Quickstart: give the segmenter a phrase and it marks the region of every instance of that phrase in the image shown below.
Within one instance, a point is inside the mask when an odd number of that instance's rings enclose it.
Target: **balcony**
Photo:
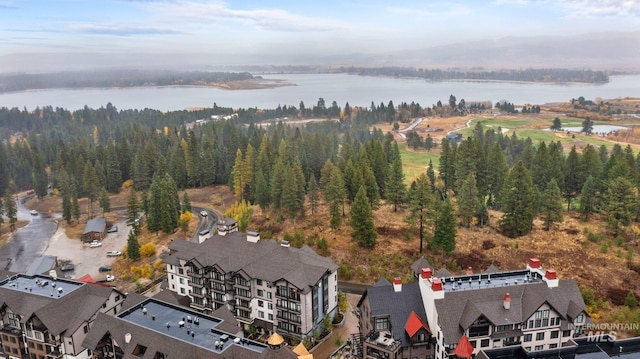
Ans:
[[[297,315],[293,315],[289,317],[287,317],[285,316],[280,313],[278,313],[277,318],[281,321],[285,321],[293,323],[301,324],[301,317]]]
[[[13,336],[20,337],[22,334],[21,330],[17,328],[12,327],[5,324],[4,326],[0,327],[0,333],[5,333]]]
[[[396,340],[388,330],[383,330],[385,331],[374,332],[365,338],[365,343],[366,341],[368,347],[375,347],[383,351],[388,352],[395,352],[401,345],[401,340]],[[375,352],[377,350],[372,350]]]

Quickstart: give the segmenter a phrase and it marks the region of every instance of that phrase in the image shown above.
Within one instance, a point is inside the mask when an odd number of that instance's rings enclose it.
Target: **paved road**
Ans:
[[[196,232],[193,236],[191,240],[192,242],[199,243],[199,232],[203,230],[207,229],[213,233],[217,224],[219,218],[219,214],[215,211],[209,208],[200,207],[192,206],[192,210],[193,214],[201,219],[199,226]],[[200,212],[204,210],[209,214],[205,217],[201,217]]]
[[[0,262],[4,263],[8,260],[8,266],[0,269],[6,269],[15,272],[25,272],[31,263],[45,252],[49,238],[54,234],[57,228],[57,224],[50,215],[45,213],[34,216],[30,215],[29,210],[23,207],[19,200],[17,210],[18,208],[17,216],[19,220],[32,220],[29,224],[19,229],[10,237],[8,241],[0,250]]]

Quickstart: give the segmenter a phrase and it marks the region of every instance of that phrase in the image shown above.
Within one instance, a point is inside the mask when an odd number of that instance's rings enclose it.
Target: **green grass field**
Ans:
[[[406,142],[404,143],[399,143],[399,149],[402,160],[405,177],[405,181],[408,185],[412,180],[412,179],[422,173],[425,173],[430,159],[432,161],[434,169],[436,173],[439,165],[440,149],[439,147],[433,149],[429,152],[425,151],[414,151],[407,148]]]

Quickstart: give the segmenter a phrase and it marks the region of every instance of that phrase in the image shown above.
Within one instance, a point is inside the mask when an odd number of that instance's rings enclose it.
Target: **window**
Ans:
[[[258,300],[258,306],[260,307],[264,307],[264,302],[262,300]]]
[[[532,339],[532,334],[525,334],[524,337],[524,342],[530,342]]]
[[[262,286],[263,284],[263,283],[261,279],[257,279],[256,282],[258,286]]]
[[[184,272],[183,268],[179,268],[178,271],[179,274],[182,275],[184,274]]]
[[[174,275],[172,273],[170,277],[171,279],[172,281],[174,279]]]
[[[114,299],[115,302],[118,302],[120,300],[120,296],[118,295],[116,295]]]
[[[470,340],[470,344],[471,344],[473,348],[476,348],[477,342],[476,340],[472,340],[471,342]]]
[[[175,289],[175,285],[173,284],[171,285],[172,289]]]
[[[420,342],[424,342],[425,340],[425,334],[423,333],[419,333],[418,336],[417,341]],[[473,344],[475,348],[475,340],[473,343]]]
[[[525,347],[523,348],[527,351],[531,351],[531,347]]]
[[[554,343],[549,345],[549,349],[552,349],[557,348],[558,344]]]
[[[549,318],[549,313],[550,311],[548,310],[544,310],[543,313],[543,318]]]
[[[132,354],[136,356],[143,357],[147,349],[147,347],[139,344],[137,344]]]
[[[543,345],[537,345],[539,346],[535,346],[535,351],[539,351],[543,349]]]
[[[481,347],[488,347],[489,345],[489,339],[485,339],[481,340]]]
[[[262,311],[258,311],[258,317],[260,318],[264,318],[265,316],[264,317],[264,312]]]
[[[180,284],[184,284],[184,278],[179,278],[179,282]]]
[[[272,292],[267,292],[267,297],[268,299],[272,299]]]
[[[562,332],[562,336],[564,337],[568,337],[571,336],[571,331],[569,330],[565,330]]]
[[[544,340],[545,336],[545,332],[540,332],[536,334],[536,339],[537,341]]]
[[[576,320],[577,323],[582,323],[583,321],[583,314],[582,314],[578,315],[578,316]]]
[[[388,329],[388,322],[387,318],[376,318],[375,322],[376,324],[376,330],[383,330]]]
[[[86,334],[88,331],[88,325],[85,325],[83,328],[84,333]]]
[[[180,293],[184,295],[185,293],[185,289],[184,288],[180,288]]]
[[[267,303],[267,308],[270,310],[274,309],[273,308],[273,304],[270,302]]]
[[[259,289],[257,291],[257,296],[259,297],[263,297],[264,295],[263,290]]]
[[[559,337],[559,331],[555,330],[557,331],[552,331],[551,334],[551,339],[555,339]]]
[[[268,315],[268,320],[272,321],[273,319],[273,315],[274,314],[270,313]]]

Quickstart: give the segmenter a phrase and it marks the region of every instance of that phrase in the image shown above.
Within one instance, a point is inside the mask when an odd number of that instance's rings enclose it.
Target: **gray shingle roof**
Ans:
[[[417,280],[403,285],[401,292],[394,292],[393,285],[383,278],[375,285],[367,289],[366,295],[368,296],[371,309],[371,317],[390,315],[391,323],[391,329],[393,337],[401,340],[403,346],[410,346],[410,339],[406,333],[404,328],[408,318],[412,311],[426,323],[427,321],[424,307]]]
[[[434,276],[434,277],[439,278],[452,277],[453,275],[452,273],[445,268],[442,268],[436,272]]]
[[[557,288],[549,288],[545,282],[540,282],[517,285],[510,285],[503,288],[490,288],[471,290],[446,292],[444,299],[436,300],[435,303],[446,344],[456,344],[466,328],[482,315],[495,325],[522,323],[534,314],[543,304],[547,303],[565,319],[573,320],[580,313],[586,313],[586,307],[575,280],[560,280]],[[510,309],[505,309],[503,305],[503,299],[506,292],[510,293],[511,300]]]
[[[223,236],[215,236],[200,244],[178,240],[172,241],[169,247],[172,254],[164,258],[165,263],[179,265],[179,260],[193,261],[202,266],[217,266],[225,272],[237,272],[242,271],[252,278],[257,278],[272,282],[282,279],[286,280],[305,293],[328,271],[332,272],[337,270],[337,265],[330,259],[318,255],[310,248],[306,246],[299,249],[294,247],[284,247],[272,240],[261,240],[256,243],[248,242],[244,233],[234,232]]]
[[[83,234],[87,234],[93,232],[104,232],[104,231],[106,227],[106,222],[105,218],[95,218],[88,221],[85,227]]]
[[[418,277],[422,274],[421,273],[422,268],[430,268],[433,273],[434,269],[426,259],[423,255],[419,259],[414,262],[411,266],[411,268],[414,274],[414,276]]]

